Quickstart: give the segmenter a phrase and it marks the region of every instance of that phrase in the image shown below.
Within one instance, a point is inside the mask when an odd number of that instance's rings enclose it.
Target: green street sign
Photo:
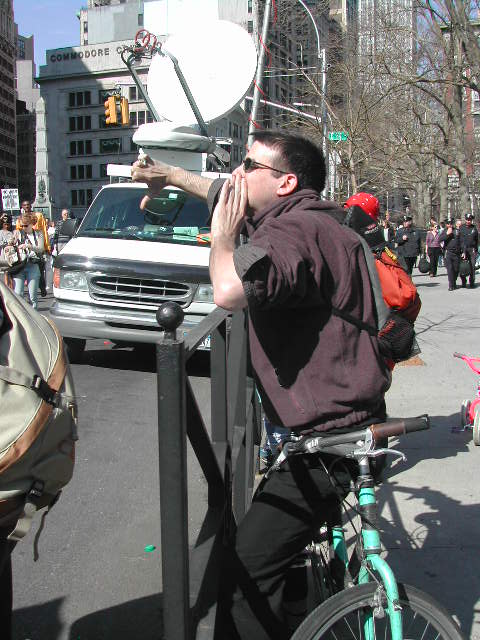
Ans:
[[[337,132],[332,132],[328,133],[328,139],[331,141],[346,141],[348,138],[348,134],[345,132],[335,131]]]

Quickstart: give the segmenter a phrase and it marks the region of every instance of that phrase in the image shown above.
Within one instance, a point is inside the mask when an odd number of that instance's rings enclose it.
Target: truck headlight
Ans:
[[[194,297],[194,301],[199,302],[213,303],[213,286],[209,284],[200,284],[198,287]]]
[[[75,290],[88,291],[88,286],[86,276],[84,272],[78,271],[74,271],[60,270],[60,275],[59,284],[60,288],[67,289]]]

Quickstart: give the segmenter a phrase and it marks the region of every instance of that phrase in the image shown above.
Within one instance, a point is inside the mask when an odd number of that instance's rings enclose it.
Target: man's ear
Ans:
[[[291,194],[295,192],[298,186],[298,179],[296,175],[292,173],[282,174],[281,181],[277,189],[277,196],[286,196]]]

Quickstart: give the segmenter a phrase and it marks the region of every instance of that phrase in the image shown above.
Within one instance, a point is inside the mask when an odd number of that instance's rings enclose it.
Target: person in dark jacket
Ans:
[[[421,251],[421,236],[419,231],[412,226],[412,217],[406,214],[403,218],[403,226],[396,232],[395,241],[398,246],[397,251],[399,255],[403,257],[407,265],[407,272],[411,275],[418,256]]]
[[[61,213],[61,218],[56,227],[55,232],[53,237],[53,241],[55,249],[55,255],[58,255],[62,249],[67,243],[70,240],[71,236],[62,233],[62,228],[64,223],[68,220],[73,219],[75,220],[75,216],[67,209],[63,209]]]
[[[470,265],[469,284],[470,288],[475,288],[475,267],[478,250],[478,231],[474,224],[474,215],[470,213],[465,215],[465,224],[461,225],[459,231],[462,256],[469,261]],[[461,276],[462,287],[466,287],[467,276]]]
[[[298,433],[329,432],[353,428],[385,417],[384,395],[392,380],[388,368],[381,356],[376,338],[331,312],[334,305],[369,323],[375,323],[375,307],[366,254],[358,234],[341,224],[345,214],[335,203],[321,200],[325,179],[325,161],[320,148],[300,137],[272,131],[254,132],[255,140],[241,166],[235,170],[230,181],[215,181],[146,159],[133,164],[133,180],[147,183],[153,195],[168,183],[207,200],[212,211],[210,273],[216,305],[232,310],[248,307],[251,363],[268,420]],[[250,508],[237,529],[234,543],[222,568],[222,600],[218,608],[219,637],[254,640],[290,638],[282,607],[282,596],[288,568],[339,499],[319,458],[298,455],[288,466],[261,482]],[[343,493],[348,491],[348,474],[344,470],[335,475]],[[250,242],[238,245],[240,229],[245,228]]]
[[[439,235],[439,242],[444,244],[445,260],[445,265],[447,270],[448,280],[448,290],[452,291],[456,289],[456,282],[459,272],[459,268],[461,253],[460,232],[455,226],[455,219],[447,219],[445,222],[445,228]]]

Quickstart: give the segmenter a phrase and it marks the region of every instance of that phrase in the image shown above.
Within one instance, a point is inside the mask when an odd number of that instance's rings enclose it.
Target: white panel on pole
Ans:
[[[1,189],[2,203],[3,210],[12,210],[20,208],[19,201],[18,189]]]

